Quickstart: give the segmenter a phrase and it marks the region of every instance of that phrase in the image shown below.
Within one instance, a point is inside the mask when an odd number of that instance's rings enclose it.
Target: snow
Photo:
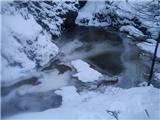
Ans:
[[[125,25],[127,26],[122,26],[120,29],[121,32],[126,32],[135,37],[143,37],[144,35],[142,32],[133,26],[129,25]]]
[[[5,16],[2,16],[3,27],[2,30],[2,64],[2,75],[3,79],[1,80],[8,80],[12,78],[13,79],[22,72],[23,75],[23,71],[33,69],[35,67],[35,63],[33,61],[29,60],[27,56],[23,52],[23,48],[19,42],[17,42],[12,34],[12,31],[14,31],[10,28],[8,28],[13,26],[10,26],[6,23],[10,23],[13,18],[13,23],[14,21],[15,22],[12,15],[10,19],[7,15],[7,19],[5,19]],[[14,67],[8,65],[11,64],[16,64],[17,61],[17,65],[19,62],[23,68],[19,68],[18,66]],[[22,33],[22,29],[18,29],[18,33],[20,30]],[[18,18],[19,18],[18,16],[17,20],[18,22]],[[7,21],[11,20],[10,21],[10,22]],[[16,29],[16,28],[17,27],[13,28]],[[16,19],[16,15],[15,18]],[[9,73],[11,74],[8,74]]]
[[[121,1],[114,0],[113,0],[105,2],[106,1],[98,1],[100,2],[94,1],[87,1],[87,2],[83,8],[79,10],[78,15],[75,22],[79,25],[84,26],[96,26],[107,27],[109,26],[114,27],[117,29],[121,29],[121,31],[129,32],[131,35],[138,36],[145,36],[142,34],[147,34],[149,33],[153,39],[157,39],[158,35],[160,31],[160,23],[159,10],[155,7],[158,1],[147,0],[143,1],[135,0],[128,0],[128,2],[125,1],[127,0],[119,0]],[[143,32],[140,30],[145,30],[142,28],[146,28],[148,33]]]
[[[91,18],[95,15],[93,14],[100,11],[103,9],[105,9],[105,1],[88,1],[85,6],[84,8],[83,6],[83,8],[79,10],[78,14],[78,18],[77,16],[75,23],[76,21],[76,24],[82,25],[84,24],[81,24],[81,20],[84,19],[89,20],[88,22],[83,25],[89,26],[106,26],[109,24],[107,23],[100,23],[96,20],[94,20]]]
[[[159,110],[160,112],[160,89],[155,88],[152,86],[146,87],[136,87],[128,89],[124,89],[116,87],[106,87],[104,93],[96,91],[87,91],[78,93],[76,88],[73,86],[66,86],[68,81],[70,80],[70,72],[66,72],[60,76],[57,70],[50,70],[52,71],[43,72],[39,78],[39,82],[42,82],[35,86],[28,85],[22,86],[15,92],[19,91],[21,95],[30,92],[45,92],[57,89],[55,92],[63,97],[62,105],[58,108],[45,110],[40,112],[33,112],[20,114],[2,119],[11,120],[23,120],[30,119],[30,120],[47,119],[104,119],[102,120],[116,119],[113,114],[117,115],[119,120],[130,119],[138,119],[142,120],[146,119],[151,120],[155,119],[156,120],[160,119]],[[23,76],[28,76],[27,73],[31,73],[35,70],[37,65],[42,66],[46,64],[59,53],[59,49],[55,44],[51,42],[51,37],[35,20],[36,15],[29,15],[25,18],[18,13],[11,14],[8,12],[2,15],[2,52],[1,56],[2,62],[2,83],[9,83]],[[85,18],[89,22],[83,24],[87,26],[107,26],[112,24],[109,16],[110,12],[105,12],[106,4],[104,1],[99,2],[87,1],[87,4],[79,12],[76,23],[82,25],[81,20]],[[65,19],[58,18],[59,12],[56,17],[54,12],[59,9],[63,11],[59,13],[66,13],[72,9],[75,13],[77,9],[74,4],[67,4],[63,2],[57,2],[56,7],[48,5],[48,8],[53,10],[52,12],[46,8],[47,4],[42,2],[38,5],[42,6],[41,13],[44,17],[41,21],[47,25],[50,29],[50,32],[54,35],[60,35],[61,27]],[[114,13],[112,14],[117,14],[121,17],[128,17],[125,20],[125,26],[120,27],[120,31],[128,32],[135,37],[144,36],[144,34],[129,21],[136,14],[128,3],[124,4],[113,1],[116,3],[108,10]],[[76,60],[71,61],[71,65],[76,69],[76,73],[71,76],[76,77],[83,82],[92,82],[99,79],[104,76],[94,69],[85,61],[76,58]],[[138,43],[137,46],[146,51],[153,54],[156,42],[152,39],[148,39],[147,42]],[[83,43],[76,40],[65,45],[62,52],[71,53],[77,48],[83,46]],[[95,13],[104,13],[104,18],[108,18],[100,23],[98,19],[93,20]],[[152,38],[157,38],[157,29],[147,29],[151,34]],[[143,24],[148,25],[152,25],[153,22],[144,21]],[[155,73],[155,78],[160,79],[160,73]],[[115,11],[117,4],[121,9],[121,11]],[[160,47],[158,50],[157,57],[160,57]],[[103,48],[99,46],[102,49],[107,49],[105,44]],[[30,4],[31,8],[37,7]],[[50,15],[51,19],[44,15]],[[80,54],[75,53],[78,57],[80,57]],[[33,14],[37,13],[33,9]],[[130,14],[131,10],[135,13]],[[131,1],[139,1],[137,0],[128,0]],[[100,49],[94,48],[95,51]],[[55,15],[55,19],[51,18]],[[129,13],[124,12],[128,10]]]
[[[2,83],[5,84],[18,79],[22,77],[27,76],[29,72],[33,71],[33,69],[35,69],[37,65],[42,66],[48,63],[50,59],[54,58],[57,54],[59,51],[58,47],[53,43],[51,41],[51,36],[49,35],[44,31],[43,30],[41,26],[37,24],[33,17],[30,15],[28,19],[25,19],[18,13],[14,14],[2,14],[2,44],[2,55],[2,77]]]
[[[160,81],[160,73],[155,72],[157,73],[153,74],[155,75],[156,80]]]
[[[47,3],[43,1],[36,1],[27,3],[29,7],[27,8],[30,12],[31,9],[31,14],[33,15],[36,20],[36,21],[40,21],[41,26],[45,26],[46,30],[52,34],[52,35],[56,36],[60,36],[62,32],[63,28],[64,29],[63,25],[67,18],[68,17],[74,17],[74,15],[73,14],[69,16],[70,13],[77,13],[78,10],[76,6],[77,5],[77,1],[71,1],[67,3],[66,1],[61,0],[59,1],[48,1],[48,3]],[[20,9],[24,9],[23,7]],[[38,8],[38,13],[37,11]],[[40,13],[42,14],[39,14]]]
[[[148,32],[152,33],[151,34],[151,37],[154,39],[158,39],[159,35],[160,29],[155,29],[157,28],[150,27],[149,29],[148,27]],[[151,25],[153,25],[152,22]]]
[[[81,96],[76,92],[76,88],[73,86],[68,86],[70,87],[66,86],[68,87],[64,87],[58,90],[57,89],[55,93],[64,97],[61,99],[63,99],[62,102],[63,106],[64,106],[68,107],[66,106],[70,107],[68,106],[69,104],[67,103],[74,103],[71,105],[75,105],[73,104],[77,105],[76,104],[75,100],[77,100],[77,102],[78,102],[77,98]],[[68,93],[71,93],[69,96]]]
[[[78,120],[87,119],[103,119],[101,120],[110,119],[116,119],[112,116],[111,112],[117,113],[117,116],[119,120],[130,119],[143,119],[152,120],[156,120],[160,119],[159,113],[160,107],[160,102],[159,104],[160,99],[159,94],[160,96],[160,90],[156,88],[151,87],[137,87],[129,89],[125,89],[110,87],[106,88],[106,89],[105,93],[91,92],[87,92],[79,94],[76,91],[75,87],[71,86],[67,86],[69,87],[64,87],[56,91],[57,94],[62,95],[63,99],[62,106],[58,108],[54,109],[51,109],[41,112],[19,114],[5,119],[8,120],[15,120],[19,119],[24,120],[29,119],[33,120],[38,119],[80,119]]]
[[[17,93],[23,94],[35,92],[46,92],[50,90],[54,90],[67,85],[70,79],[70,75],[71,76],[69,72],[66,72],[62,74],[58,74],[60,73],[56,70],[50,70],[52,71],[47,71],[43,73],[40,74],[38,81],[41,84],[39,84],[35,86],[27,86],[27,87],[25,86],[17,89],[16,91],[20,91]]]
[[[78,77],[79,80],[83,82],[92,82],[99,79],[99,78],[103,76],[102,74],[92,68],[91,68],[89,64],[79,59],[75,60],[74,59],[71,63],[71,64],[77,71],[77,73],[71,76],[76,77]]]
[[[138,47],[143,50],[152,54],[154,54],[154,52],[156,45],[156,41],[152,39],[147,39],[146,41],[148,42],[142,42],[137,44]],[[160,47],[158,47],[157,53],[157,57],[160,58]]]
[[[39,25],[35,23],[35,21],[31,15],[30,18],[30,19],[25,20],[22,16],[18,15],[3,15],[2,18],[4,25],[3,27],[6,27],[12,31],[16,31],[17,34],[22,35],[28,39],[35,39],[36,36],[42,29]],[[18,25],[17,23],[18,20]],[[24,31],[25,29],[25,33]]]

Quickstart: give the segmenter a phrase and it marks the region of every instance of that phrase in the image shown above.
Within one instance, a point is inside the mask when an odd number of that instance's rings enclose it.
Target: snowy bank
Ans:
[[[2,83],[6,83],[9,81],[13,81],[21,77],[26,75],[29,72],[37,67],[43,66],[44,65],[48,63],[50,59],[54,58],[58,53],[59,49],[58,48],[55,44],[51,42],[51,36],[43,30],[43,28],[38,24],[37,24],[32,15],[28,15],[28,18],[26,19],[20,14],[17,12],[13,13],[15,14],[9,14],[7,13],[1,14],[2,20],[2,44],[2,55],[1,53],[2,59]]]
[[[71,76],[76,77],[81,81],[84,82],[92,82],[99,79],[99,78],[103,76],[103,75],[92,68],[91,68],[89,64],[79,59],[75,60],[71,62],[72,66],[76,69],[77,73]]]
[[[38,112],[21,114],[7,118],[5,119],[8,120],[15,120],[19,119],[24,120],[29,119],[33,120],[38,119],[80,119],[78,120],[87,119],[103,119],[101,120],[110,119],[115,119],[116,117],[120,120],[129,119],[141,119],[156,120],[160,119],[159,113],[160,107],[160,102],[159,104],[160,99],[159,94],[160,96],[160,90],[152,87],[139,87],[128,89],[123,89],[111,87],[106,88],[106,90],[104,94],[102,94],[94,92],[90,92],[78,94],[76,91],[75,87],[71,86],[69,86],[56,91],[57,94],[61,95],[63,100],[62,105],[61,107],[54,109],[50,109],[42,112]]]
[[[75,22],[79,25],[84,26],[96,26],[109,27],[113,27],[117,29],[117,30],[126,31],[132,35],[137,36],[149,35],[153,38],[156,39],[158,34],[160,31],[160,12],[158,8],[158,1],[146,0],[146,1],[130,0],[121,0],[119,1],[115,0],[111,0],[109,1],[87,1],[87,2],[83,8],[79,10],[78,15]]]
[[[128,35],[131,35],[135,37],[143,37],[144,35],[142,32],[133,26],[129,25],[125,25],[127,26],[122,26],[120,29],[121,32],[126,32],[130,34]]]
[[[148,42],[142,42],[137,44],[138,47],[143,50],[152,54],[154,54],[154,52],[156,45],[156,41],[152,39],[147,39],[146,41]],[[157,51],[157,57],[160,58],[160,44]]]

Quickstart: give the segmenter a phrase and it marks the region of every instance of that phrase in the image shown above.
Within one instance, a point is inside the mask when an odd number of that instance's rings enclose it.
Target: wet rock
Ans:
[[[72,70],[71,67],[68,66],[63,64],[59,64],[61,65],[57,65],[56,67],[58,70],[60,75],[61,74],[62,74],[69,70],[70,72]]]
[[[42,71],[54,69],[57,69],[59,72],[59,74],[62,74],[66,72],[67,71],[72,71],[71,67],[68,67],[70,66],[63,64],[65,63],[60,63],[62,62],[58,59],[55,60],[49,64],[49,65],[42,69]]]
[[[80,20],[80,23],[82,23],[86,25],[88,24],[89,20],[90,19],[84,18]]]
[[[31,78],[27,78],[29,79],[22,80],[10,86],[5,86],[7,87],[3,86],[1,88],[1,95],[4,96],[5,96],[15,89],[24,85],[38,85],[39,84],[38,79],[37,77],[33,77]]]
[[[78,14],[78,13],[70,10],[66,13],[68,14],[65,14],[65,18],[66,18],[62,26],[66,29],[70,29],[74,27],[75,27],[75,20]]]
[[[104,86],[113,85],[117,84],[119,80],[117,79],[113,80],[102,80],[98,82],[97,86],[99,89],[100,86]]]
[[[114,78],[112,79],[99,80],[92,82],[83,82],[78,80],[74,80],[74,85],[77,89],[77,92],[88,91],[100,91],[100,92],[106,88],[108,86],[116,85],[119,81],[116,77],[116,79]]]
[[[79,8],[80,10],[83,6],[84,8],[85,3],[86,5],[87,0],[82,0],[84,1],[79,0]]]
[[[61,62],[59,59],[57,59],[53,61],[48,64],[48,65],[43,68],[42,69],[41,71],[49,70],[55,68],[55,66]]]

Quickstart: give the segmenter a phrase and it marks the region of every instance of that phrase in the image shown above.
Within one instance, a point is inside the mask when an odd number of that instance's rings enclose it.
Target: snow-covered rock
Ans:
[[[110,19],[108,19],[108,22],[104,20],[102,21],[104,22],[100,22],[99,19],[96,19],[99,16],[98,13],[99,12],[104,9],[105,9],[105,3],[104,1],[98,2],[100,1],[88,1],[85,6],[81,9],[80,10],[78,13],[78,17],[77,17],[75,22],[80,25],[91,26],[107,26],[109,23]],[[107,20],[107,18],[108,17],[104,15],[106,14],[104,12],[103,15],[101,17],[106,17],[105,19]],[[93,16],[98,16],[94,18],[93,20]],[[96,14],[97,12],[97,15]]]
[[[32,14],[34,17],[37,23],[40,25],[46,30],[50,33],[53,35],[51,36],[57,36],[61,35],[62,31],[65,27],[71,27],[74,23],[74,21],[77,15],[78,9],[78,2],[74,1],[62,1],[64,0],[56,1],[31,1],[28,0],[24,1],[17,1],[10,3],[10,4],[18,9],[23,16],[27,17],[29,15],[27,14]]]
[[[28,14],[28,18],[24,18],[19,12],[15,10],[16,12],[12,11],[8,12],[3,12],[1,13],[2,21],[2,50],[2,55],[1,53],[2,59],[2,82],[6,83],[8,81],[13,81],[21,77],[26,75],[26,73],[31,72],[34,68],[42,66],[48,63],[50,59],[54,58],[57,54],[59,50],[58,51],[58,47],[55,44],[51,42],[51,36],[45,31],[43,29],[35,20],[32,15]],[[2,8],[5,8],[7,4],[2,4]],[[10,10],[9,6],[7,6],[8,7],[8,11]],[[14,13],[9,13],[12,12]]]
[[[126,32],[135,37],[143,37],[144,35],[142,32],[133,26],[129,25],[125,25],[127,26],[122,26],[120,29],[121,32]]]
[[[129,25],[134,27],[130,28],[132,27],[127,28],[128,29],[135,33],[136,37],[138,31],[138,35],[144,35],[142,34],[148,35],[155,39],[156,39],[158,34],[160,31],[160,11],[158,7],[158,1],[146,0],[146,1],[128,0],[129,1],[123,0],[118,1],[116,0],[111,0],[109,1],[98,1],[100,2],[94,1],[87,1],[87,2],[83,8],[79,10],[78,15],[78,17],[76,19],[76,24],[84,26],[100,26],[107,27],[109,26],[117,28],[115,29],[120,29],[121,26],[127,26]],[[126,31],[126,27],[125,30]]]
[[[77,73],[71,76],[76,77],[78,77],[79,80],[83,82],[92,82],[99,79],[99,78],[103,76],[102,74],[92,68],[91,68],[89,64],[79,59],[73,61],[72,60],[71,65],[76,69]]]
[[[148,42],[142,42],[137,44],[138,47],[143,50],[152,54],[154,54],[154,52],[156,45],[156,41],[152,39],[147,39],[146,41]],[[159,45],[157,52],[157,57],[160,58],[160,47]]]
[[[150,27],[150,29],[149,27],[147,31],[152,35],[150,36],[154,39],[158,39],[160,31],[159,27],[158,29],[153,27]]]
[[[46,111],[40,112],[29,113],[19,114],[5,119],[8,120],[15,120],[19,119],[23,120],[30,119],[81,119],[79,120],[86,119],[115,119],[116,116],[119,120],[130,119],[139,119],[143,120],[145,119],[152,120],[156,120],[160,119],[159,112],[159,103],[160,99],[159,94],[160,94],[160,90],[151,86],[147,87],[137,87],[129,89],[123,89],[111,87],[106,88],[106,90],[104,94],[102,94],[94,92],[87,92],[79,94],[77,93],[75,88],[72,86],[68,86],[56,91],[57,94],[62,95],[62,106],[58,108],[54,109],[44,110]]]

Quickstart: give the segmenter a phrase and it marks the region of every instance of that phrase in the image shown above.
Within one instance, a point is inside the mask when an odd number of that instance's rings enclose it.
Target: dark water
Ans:
[[[86,58],[90,61],[91,61],[91,63],[97,66],[97,67],[102,69],[103,71],[103,73],[107,73],[113,75],[117,75],[123,72],[124,71],[124,67],[121,59],[121,52],[119,51],[110,51],[112,52],[108,52],[104,53],[89,57],[90,58]]]
[[[144,64],[144,61],[139,58],[141,52],[136,46],[132,39],[123,34],[118,34],[120,33],[113,31],[115,30],[105,30],[101,28],[89,27],[76,27],[74,30],[65,32],[57,41],[61,41],[58,43],[62,44],[62,46],[61,50],[63,51],[63,46],[64,46],[72,41],[76,40],[82,43],[83,45],[79,47],[73,49],[71,53],[71,54],[68,55],[66,52],[66,56],[71,56],[75,56],[67,59],[69,61],[76,59],[82,59],[88,62],[92,65],[99,71],[106,75],[113,76],[119,76],[120,74],[121,78],[117,86],[124,88],[128,88],[136,86],[140,83],[146,80],[143,74],[147,73],[149,71],[148,70]],[[70,48],[72,45],[71,43]]]
[[[8,96],[8,99],[7,97],[3,97],[2,100],[2,117],[5,117],[13,115],[20,113],[29,112],[43,111],[47,109],[54,108],[56,108],[60,106],[62,102],[62,98],[61,96],[54,93],[54,91],[49,91],[47,92],[32,93],[28,93],[24,95],[17,94]]]
[[[77,40],[85,42],[89,43],[92,43],[106,41],[110,44],[118,44],[122,43],[122,38],[113,30],[114,31],[109,30],[105,30],[102,28],[88,27],[84,27],[78,26],[73,29],[68,31],[65,31],[63,35],[55,41],[59,42],[57,43],[59,44],[60,42],[63,43],[67,41],[72,41],[70,40],[79,39]]]

